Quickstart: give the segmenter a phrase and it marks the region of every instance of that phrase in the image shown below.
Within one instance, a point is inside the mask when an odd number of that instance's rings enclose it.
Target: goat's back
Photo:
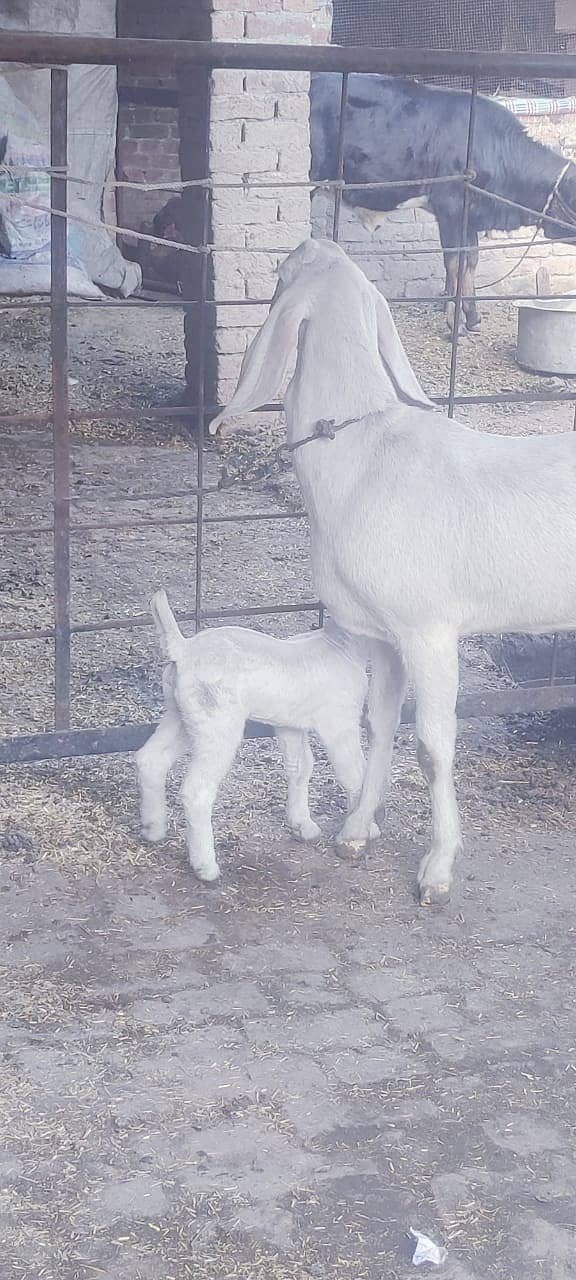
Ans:
[[[282,639],[244,628],[227,626],[204,631],[185,641],[177,666],[176,695],[179,705],[196,705],[213,713],[220,706],[234,705],[247,718],[258,719],[278,726],[314,729],[327,701],[336,707],[342,703],[357,705],[359,715],[365,697],[367,680],[364,663],[358,655],[360,644],[335,628],[331,637],[320,630]]]
[[[334,459],[322,491],[318,519],[313,517],[313,549],[319,524],[322,529],[320,553],[315,552],[318,586],[328,607],[345,622],[360,598],[370,618],[393,603],[388,619],[390,635],[417,630],[437,619],[455,625],[463,634],[494,629],[540,630],[576,626],[576,436],[570,433],[547,436],[506,437],[474,431],[442,416],[397,406],[358,427]],[[340,583],[346,583],[347,606],[343,611]],[[345,501],[336,498],[345,489]]]

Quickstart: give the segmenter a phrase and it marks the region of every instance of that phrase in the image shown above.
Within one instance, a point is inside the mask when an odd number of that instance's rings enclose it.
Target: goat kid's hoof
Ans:
[[[292,827],[292,832],[296,838],[305,842],[317,841],[322,839],[323,833],[320,827],[313,821],[311,820]]]
[[[148,823],[141,828],[142,839],[148,843],[158,843],[167,837],[167,827],[159,824]]]
[[[442,883],[434,885],[421,884],[419,888],[420,904],[423,906],[435,905],[440,906],[446,905],[450,900],[450,896],[451,888],[449,883]]]
[[[216,881],[220,878],[220,869],[217,863],[201,866],[193,866],[192,868],[198,878],[205,883],[212,883]]]

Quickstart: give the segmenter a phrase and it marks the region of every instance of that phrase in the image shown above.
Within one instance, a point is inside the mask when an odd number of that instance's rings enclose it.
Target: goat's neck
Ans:
[[[304,322],[305,330],[301,335],[295,372],[284,398],[289,443],[294,444],[309,434],[315,423],[322,419],[332,420],[337,424],[352,418],[359,418],[384,408],[395,401],[395,395],[380,359],[375,339],[368,333],[361,313],[355,316],[338,304],[325,313],[321,311]],[[318,446],[304,445],[304,450]]]

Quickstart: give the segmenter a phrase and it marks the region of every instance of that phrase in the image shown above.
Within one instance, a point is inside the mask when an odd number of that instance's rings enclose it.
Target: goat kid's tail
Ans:
[[[155,593],[150,602],[150,608],[164,655],[171,661],[176,661],[180,655],[185,640],[172,611],[165,591],[162,589]]]

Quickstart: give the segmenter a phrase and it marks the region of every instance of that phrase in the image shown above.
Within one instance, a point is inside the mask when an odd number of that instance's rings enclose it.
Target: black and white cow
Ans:
[[[426,179],[465,171],[471,95],[461,90],[431,87],[411,80],[386,76],[351,74],[349,78],[344,133],[344,179],[349,183],[423,179],[419,185],[361,191],[344,191],[343,199],[372,231],[383,223],[382,214],[404,205],[427,207],[436,220],[444,253],[447,295],[455,294],[459,256],[450,251],[461,243],[462,191],[461,183],[429,184]],[[492,99],[478,95],[471,166],[477,176],[474,182],[485,190],[574,225],[574,236],[544,217],[541,224],[548,239],[576,240],[576,165],[562,175],[566,161],[554,151],[530,138],[516,116]],[[311,76],[311,181],[319,181],[336,178],[342,77],[335,73],[318,73]],[[478,260],[478,234],[492,230],[509,231],[539,222],[537,214],[526,213],[471,191],[463,292],[472,298],[462,304],[468,329],[474,329],[481,322],[473,296],[475,271]],[[453,304],[448,313],[449,324],[453,316]]]

